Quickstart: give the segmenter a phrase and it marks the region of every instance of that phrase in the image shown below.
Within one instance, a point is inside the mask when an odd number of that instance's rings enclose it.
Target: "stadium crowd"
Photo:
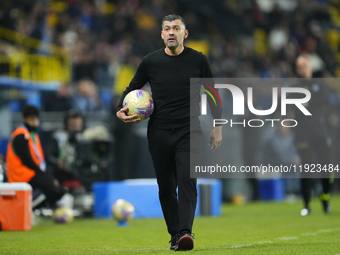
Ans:
[[[5,27],[63,48],[71,52],[73,63],[73,83],[85,78],[93,79],[99,87],[108,86],[108,78],[115,80],[120,66],[126,64],[136,67],[143,56],[161,47],[163,42],[159,39],[160,30],[159,22],[166,13],[177,13],[185,18],[190,34],[187,43],[208,55],[216,77],[295,77],[294,62],[299,53],[309,53],[313,58],[313,64],[316,69],[324,69],[327,75],[335,76],[339,74],[337,59],[340,38],[339,25],[339,13],[335,11],[339,4],[335,1],[314,0],[230,1],[180,1],[130,0],[126,1],[72,0],[49,1],[6,0],[1,2],[0,26]],[[1,52],[6,54],[6,48],[2,44]]]

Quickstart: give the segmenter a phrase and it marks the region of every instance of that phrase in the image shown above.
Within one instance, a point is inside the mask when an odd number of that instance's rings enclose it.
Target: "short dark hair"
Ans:
[[[32,105],[26,105],[22,110],[22,114],[23,118],[32,117],[39,117],[39,110],[36,106]]]
[[[82,113],[79,111],[75,109],[72,109],[70,110],[65,113],[64,120],[64,129],[67,130],[68,128],[68,121],[71,119],[76,119],[81,118],[83,122],[83,128],[85,125],[85,119]]]
[[[72,110],[67,111],[65,115],[65,119],[79,118],[83,118],[83,116],[81,112],[75,109],[70,109]]]
[[[163,31],[163,26],[165,21],[171,21],[169,22],[176,20],[180,20],[184,26],[185,27],[186,27],[185,20],[179,15],[175,14],[171,14],[166,16],[165,16],[162,21],[162,29]]]

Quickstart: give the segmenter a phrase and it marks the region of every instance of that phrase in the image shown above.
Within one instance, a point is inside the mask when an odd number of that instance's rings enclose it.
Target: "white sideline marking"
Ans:
[[[301,236],[314,236],[323,233],[333,232],[336,231],[340,231],[340,227],[335,229],[324,229],[316,230],[315,232],[303,233],[298,236],[284,237],[280,237],[273,240],[275,241],[270,240],[262,241],[257,242],[253,244],[252,243],[244,244],[239,244],[220,247],[222,246],[215,246],[209,248],[224,249],[234,249],[247,247],[251,246],[255,244],[263,244],[274,243],[278,241],[287,241],[297,239]],[[116,252],[121,252],[126,251],[124,252],[135,251],[140,251],[161,250],[166,250],[166,248],[158,248],[154,247],[156,248],[147,248],[127,249],[108,249],[108,250]],[[338,254],[333,254],[336,255],[340,255],[340,253]]]
[[[281,237],[276,239],[279,240],[285,240],[283,241],[287,240],[291,240],[300,238],[299,237],[293,236],[291,237]]]
[[[315,231],[318,232],[325,233],[328,232],[332,232],[336,230],[333,229],[323,229]]]
[[[273,243],[273,241],[262,241],[258,242],[258,244],[262,244]]]
[[[158,250],[166,250],[166,248],[141,248],[133,249],[127,248],[125,249],[110,249],[110,251],[120,252],[125,251],[125,252],[130,251],[143,251]]]
[[[251,246],[253,244],[238,244],[240,245],[235,245],[227,246],[227,248],[239,248]]]
[[[339,231],[340,229],[338,228],[334,229],[321,229],[314,232],[305,233],[299,234],[302,236],[313,236],[317,235],[321,233],[327,233],[337,231]]]
[[[301,236],[314,236],[318,234],[319,233],[313,232],[315,233],[302,233]]]
[[[317,235],[321,233],[331,232],[340,230],[339,228],[335,229],[321,229],[314,232],[308,233],[303,233],[299,235],[301,236],[313,236]],[[285,241],[297,239],[300,237],[296,236],[292,236],[290,237],[280,237],[275,239],[275,240],[280,241]],[[253,245],[254,244],[248,243],[250,244],[244,244],[234,245],[223,247],[224,248],[241,248]],[[266,241],[260,241],[255,243],[255,244],[259,244],[274,243],[274,241],[268,240]],[[340,254],[334,254],[336,255],[340,255]]]

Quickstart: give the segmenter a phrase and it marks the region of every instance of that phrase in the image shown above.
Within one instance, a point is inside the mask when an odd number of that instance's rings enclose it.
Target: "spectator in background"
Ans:
[[[35,189],[40,189],[45,195],[47,200],[50,204],[51,208],[55,206],[57,201],[65,194],[66,190],[60,186],[57,180],[56,180],[46,172],[46,167],[45,160],[39,137],[37,133],[37,129],[39,125],[39,110],[34,106],[28,105],[24,107],[22,112],[23,120],[23,124],[14,131],[10,137],[6,158],[8,182],[25,182],[30,184]]]
[[[292,132],[290,131],[290,127],[281,125],[281,122],[277,122],[275,128],[267,129],[264,135],[263,153],[262,160],[263,164],[278,165],[282,165],[286,166],[291,164],[300,165],[300,159],[294,145],[294,141]]]
[[[92,80],[95,78],[95,73],[96,65],[93,59],[92,52],[89,48],[90,46],[85,42],[87,41],[79,41],[81,40],[77,41],[73,52],[74,68],[74,80],[77,81],[88,78]]]
[[[263,165],[280,166],[300,165],[300,160],[299,156],[295,147],[293,134],[288,126],[282,126],[280,122],[276,122],[275,128],[270,128],[266,130],[263,136],[263,139],[261,155],[261,162]],[[280,177],[287,178],[285,181],[285,187],[286,195],[298,195],[300,191],[299,184],[299,179],[295,179],[300,176],[284,174],[284,175]]]
[[[68,84],[61,84],[58,89],[45,100],[45,111],[60,111],[65,112],[71,109],[72,107],[72,95],[70,87]]]
[[[101,99],[96,85],[92,80],[88,79],[83,79],[78,82],[77,87],[77,91],[74,97],[73,98],[73,108],[80,111],[83,115],[89,114],[104,115],[105,113],[105,108]]]
[[[59,182],[62,184],[66,181],[76,180],[77,174],[77,163],[76,146],[77,142],[80,138],[81,134],[85,127],[85,123],[82,115],[79,111],[75,110],[71,110],[66,113],[64,121],[64,129],[55,131],[52,135],[51,139],[47,147],[46,152],[47,166],[48,168]]]
[[[11,15],[11,13],[13,6],[13,2],[10,0],[5,0],[0,2],[0,8],[1,12],[0,19],[0,26],[10,29],[14,30],[16,25],[16,19],[15,15]]]

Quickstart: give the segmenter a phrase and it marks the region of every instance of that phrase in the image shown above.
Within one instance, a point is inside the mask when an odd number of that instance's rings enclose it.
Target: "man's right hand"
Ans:
[[[126,107],[121,109],[116,113],[116,114],[118,118],[124,122],[125,123],[127,123],[132,124],[141,122],[141,120],[136,114],[131,116],[129,116],[127,115],[128,107]]]

